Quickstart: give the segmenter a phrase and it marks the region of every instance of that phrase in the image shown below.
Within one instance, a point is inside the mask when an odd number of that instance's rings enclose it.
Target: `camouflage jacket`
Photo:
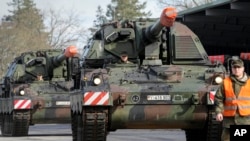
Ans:
[[[223,122],[223,126],[227,128],[231,127],[229,126],[234,124],[241,125],[250,125],[250,116],[246,116],[244,117],[239,115],[238,111],[237,111],[235,116],[233,117],[224,117]],[[224,102],[225,98],[224,89],[225,89],[223,83],[220,88],[216,93],[215,98],[215,108],[216,114],[221,113],[223,113],[224,107]],[[235,76],[230,76],[231,80],[232,80],[234,92],[237,98],[242,86],[245,85],[246,82],[249,78],[245,72],[243,79],[239,80],[234,77]]]

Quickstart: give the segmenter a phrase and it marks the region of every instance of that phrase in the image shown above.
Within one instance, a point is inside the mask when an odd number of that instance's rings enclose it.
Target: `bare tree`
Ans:
[[[157,0],[159,7],[161,7],[172,6],[176,7],[178,11],[184,10],[190,8],[198,6],[203,4],[210,3],[214,1],[219,1],[217,0]]]
[[[38,9],[36,7],[32,0],[13,0],[13,2],[8,5],[12,6],[14,10],[10,11],[10,15],[5,16],[0,24],[0,50],[2,53],[0,60],[0,76],[3,76],[7,68],[9,63],[13,61],[15,57],[19,56],[23,52],[33,50],[53,48],[59,48],[63,49],[70,44],[75,44],[80,45],[80,43],[85,43],[87,39],[87,30],[85,30],[81,24],[82,22],[79,17],[76,13],[72,12],[68,15],[62,15],[63,11],[56,11],[51,10],[47,13],[43,13]]]
[[[53,48],[60,48],[64,49],[66,47],[71,44],[75,44],[78,42],[83,42],[87,40],[87,33],[86,35],[87,30],[81,24],[83,21],[80,20],[78,15],[72,11],[67,15],[61,15],[62,11],[55,11],[51,9],[50,10],[45,17],[47,17],[46,22],[47,27],[46,28],[49,35],[49,37],[48,44]]]

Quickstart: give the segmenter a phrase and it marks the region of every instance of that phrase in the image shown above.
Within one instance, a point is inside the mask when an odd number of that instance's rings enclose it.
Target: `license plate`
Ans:
[[[65,105],[69,106],[70,105],[70,101],[56,101],[56,105],[61,106]]]
[[[171,99],[170,95],[148,95],[147,98],[147,100],[171,100]]]

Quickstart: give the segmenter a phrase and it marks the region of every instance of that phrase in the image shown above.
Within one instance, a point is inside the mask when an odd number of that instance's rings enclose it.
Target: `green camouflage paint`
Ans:
[[[99,140],[106,141],[107,131],[113,131],[117,129],[182,129],[186,131],[186,141],[215,140],[220,140],[221,124],[214,120],[214,114],[212,93],[218,89],[220,85],[214,79],[220,77],[223,79],[227,72],[222,64],[212,64],[198,37],[186,26],[179,22],[174,22],[172,27],[163,25],[161,21],[167,13],[163,13],[160,19],[140,19],[132,21],[128,20],[121,23],[112,23],[103,25],[93,36],[85,47],[80,68],[75,66],[75,70],[79,70],[79,76],[81,79],[70,96],[73,139],[74,141],[91,140]],[[127,51],[129,60],[134,64],[119,64],[119,56],[122,51]]]
[[[28,134],[29,124],[42,123],[70,123],[70,101],[69,94],[74,85],[72,77],[71,66],[73,65],[71,59],[76,53],[75,48],[71,46],[64,51],[57,49],[40,50],[36,51],[26,52],[23,53],[13,61],[8,70],[1,85],[0,106],[1,121],[3,121],[2,132],[2,136],[24,136]]]

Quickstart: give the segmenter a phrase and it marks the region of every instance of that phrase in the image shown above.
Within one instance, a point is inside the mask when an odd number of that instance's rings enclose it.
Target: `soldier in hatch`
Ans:
[[[123,64],[132,64],[132,62],[128,61],[128,53],[126,51],[122,51],[120,55],[120,62],[118,63]]]
[[[38,73],[40,74],[37,74],[37,79],[35,80],[39,81],[43,81],[43,77],[42,74]]]

